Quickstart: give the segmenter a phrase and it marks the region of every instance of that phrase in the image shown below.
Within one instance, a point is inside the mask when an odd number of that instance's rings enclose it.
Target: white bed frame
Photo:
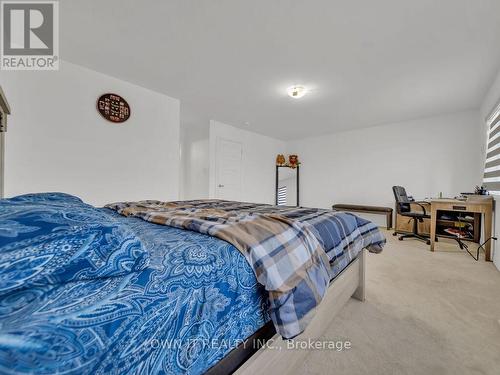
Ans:
[[[336,315],[348,301],[352,297],[361,301],[365,301],[365,274],[366,250],[363,250],[354,261],[333,280],[330,285],[326,295],[321,303],[316,310],[316,314],[304,332],[295,339],[300,340],[319,340],[325,330],[331,323]],[[304,359],[308,352],[307,350],[293,349],[288,348],[285,341],[279,336],[275,335],[272,339],[270,344],[261,348],[238,369],[234,374],[243,375],[252,375],[262,373],[272,373],[285,374],[292,373]]]

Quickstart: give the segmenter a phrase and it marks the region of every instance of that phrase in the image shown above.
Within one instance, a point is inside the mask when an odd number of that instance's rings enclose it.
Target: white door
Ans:
[[[243,148],[241,143],[220,138],[218,138],[216,145],[216,183],[215,194],[217,199],[232,200],[237,201],[241,200],[242,190],[242,156]]]

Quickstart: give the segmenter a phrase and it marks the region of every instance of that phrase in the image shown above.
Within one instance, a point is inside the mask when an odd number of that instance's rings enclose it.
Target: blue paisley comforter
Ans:
[[[206,235],[152,224],[139,219],[121,217],[109,210],[93,208],[75,197],[59,193],[27,195],[0,201],[0,373],[11,374],[37,373],[42,374],[64,373],[69,374],[148,374],[203,373],[269,320],[267,300],[246,260],[231,244]]]

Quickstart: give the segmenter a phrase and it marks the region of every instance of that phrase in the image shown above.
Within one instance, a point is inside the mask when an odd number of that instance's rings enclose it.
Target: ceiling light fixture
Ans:
[[[287,90],[287,92],[289,96],[295,99],[297,99],[301,98],[307,94],[307,90],[304,86],[296,85],[295,86],[289,87]]]

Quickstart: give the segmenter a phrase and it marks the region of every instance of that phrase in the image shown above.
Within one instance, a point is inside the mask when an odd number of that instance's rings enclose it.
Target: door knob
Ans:
[[[225,186],[221,184],[218,185],[219,188],[223,188]]]

